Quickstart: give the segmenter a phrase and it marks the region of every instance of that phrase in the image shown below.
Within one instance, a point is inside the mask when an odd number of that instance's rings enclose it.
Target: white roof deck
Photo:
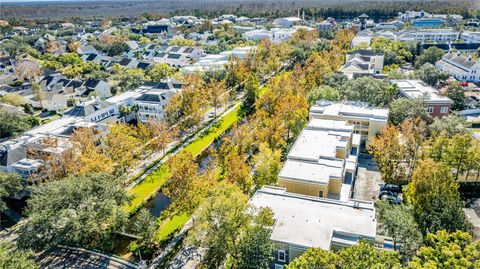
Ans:
[[[341,102],[321,101],[314,105],[310,108],[310,115],[314,117],[316,116],[325,117],[343,117],[356,118],[371,121],[377,121],[386,122],[388,117],[389,110],[386,108],[380,108],[369,106],[369,104],[364,102],[345,101]]]
[[[274,214],[275,223],[271,235],[271,240],[302,246],[307,248],[318,247],[326,250],[330,249],[333,234],[347,234],[354,237],[357,236],[374,239],[376,232],[376,228],[375,209],[372,203],[360,202],[358,208],[354,208],[354,201],[338,201],[327,199],[304,196],[285,192],[278,188],[270,187],[265,187],[257,191],[250,201],[250,204],[256,208],[267,207],[271,208]],[[353,245],[356,241],[349,241]]]
[[[343,172],[342,165],[338,166],[329,166],[324,164],[318,163],[313,163],[301,161],[291,160],[287,160],[279,174],[279,178],[297,180],[312,183],[324,185],[328,185],[329,181],[331,177],[340,179]],[[339,161],[341,165],[344,162]]]
[[[338,147],[347,148],[347,141],[341,139],[344,137],[348,136],[348,132],[343,132],[325,131],[304,129],[297,139],[295,143],[289,153],[288,158],[298,159],[316,162],[322,157],[335,158],[336,154],[336,150]]]

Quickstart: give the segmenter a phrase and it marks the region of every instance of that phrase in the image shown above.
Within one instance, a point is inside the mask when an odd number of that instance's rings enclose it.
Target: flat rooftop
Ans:
[[[271,208],[274,214],[275,223],[272,229],[271,239],[275,241],[288,243],[308,248],[314,247],[318,247],[326,250],[330,249],[332,238],[340,235],[347,235],[350,239],[345,243],[354,245],[359,237],[374,239],[376,234],[376,228],[375,209],[373,203],[359,202],[357,209],[354,205],[357,201],[342,201],[320,198],[306,196],[285,192],[285,189],[266,186],[257,191],[250,201],[250,204],[256,208],[266,207]]]
[[[347,143],[346,138],[351,136],[351,132],[314,130],[304,129],[297,139],[288,155],[288,159],[298,159],[316,162],[322,157],[331,158],[335,158],[337,148],[347,148]]]
[[[301,161],[292,160],[288,159],[284,164],[279,174],[279,178],[297,180],[312,183],[324,185],[328,184],[331,177],[340,179],[342,175],[343,171],[343,161],[338,160],[337,162],[331,163],[334,165],[328,165],[324,163],[317,163]]]
[[[390,82],[397,85],[401,94],[406,97],[411,99],[420,98],[424,97],[427,98],[428,102],[437,103],[449,103],[453,104],[453,102],[449,97],[439,95],[437,90],[429,86],[421,80],[391,80]]]
[[[314,105],[310,108],[310,115],[315,116],[331,117],[333,116],[340,117],[357,118],[361,120],[386,122],[388,117],[389,110],[386,108],[371,107],[368,103],[362,102],[351,101],[335,102],[320,100]]]

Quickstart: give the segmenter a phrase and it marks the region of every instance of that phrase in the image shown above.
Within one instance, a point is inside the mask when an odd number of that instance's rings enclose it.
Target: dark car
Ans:
[[[381,194],[379,198],[381,199],[379,200],[387,201],[391,203],[397,204],[401,204],[401,198],[395,195],[385,194]]]
[[[398,185],[390,184],[386,184],[380,187],[380,192],[387,191],[397,193],[401,192],[400,191],[400,187]]]

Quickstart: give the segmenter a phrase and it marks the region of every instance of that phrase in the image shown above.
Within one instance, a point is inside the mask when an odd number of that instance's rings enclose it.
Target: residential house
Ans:
[[[383,69],[384,59],[384,55],[380,53],[377,53],[372,50],[358,50],[356,51],[348,52],[346,58],[346,63],[341,68],[341,72],[351,79],[359,75],[371,75],[380,74]]]
[[[320,248],[331,251],[353,246],[361,240],[374,243],[375,239],[377,222],[373,203],[353,200],[341,201],[301,195],[287,192],[284,188],[265,186],[256,192],[248,203],[253,206],[255,212],[260,208],[270,208],[273,213],[274,224],[271,228],[270,238],[274,244],[273,260],[271,261],[270,268],[275,269],[283,268],[296,258],[300,256],[309,248]]]
[[[319,30],[327,30],[333,28],[336,24],[335,18],[329,17],[327,19],[321,22],[316,25]]]
[[[480,82],[480,61],[473,59],[471,55],[465,56],[457,52],[449,52],[443,56],[442,59],[436,62],[436,67],[450,74],[458,80],[464,82]]]
[[[173,79],[169,79],[161,82],[150,82],[146,83],[141,87],[137,90],[142,94],[133,100],[134,104],[138,105],[138,110],[137,115],[137,119],[144,123],[150,120],[161,120],[165,118],[164,109],[168,102],[171,97],[175,94],[180,91],[183,86],[182,82]]]
[[[82,86],[86,89],[85,90],[81,95],[82,97],[86,97],[91,95],[92,94],[101,98],[108,98],[112,96],[111,89],[110,85],[106,82],[102,80],[96,79],[88,79]]]
[[[345,101],[341,102],[319,101],[310,108],[310,118],[344,120],[346,120],[348,124],[352,124],[354,134],[360,134],[362,148],[368,147],[372,140],[381,130],[387,123],[389,110],[385,108],[379,108],[370,106],[368,103],[363,102]]]
[[[407,98],[411,99],[420,98],[425,98],[427,105],[427,111],[432,117],[436,117],[441,118],[448,115],[450,113],[450,109],[453,103],[451,99],[445,96],[441,96],[437,90],[429,86],[421,80],[391,80],[390,82],[397,85],[399,90],[399,97]]]

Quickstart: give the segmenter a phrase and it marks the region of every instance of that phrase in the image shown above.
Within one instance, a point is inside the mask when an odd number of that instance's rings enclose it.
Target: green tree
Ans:
[[[131,228],[133,233],[141,238],[139,240],[142,248],[151,251],[154,247],[156,243],[155,234],[157,233],[158,227],[157,221],[147,209],[143,208],[135,216],[135,220]],[[142,253],[146,253],[143,250]]]
[[[206,248],[206,252],[203,262],[208,268],[217,268],[222,265],[226,257],[230,254],[233,259],[237,260],[236,252],[239,244],[238,235],[243,233],[251,221],[251,217],[247,213],[248,204],[247,206],[248,197],[241,192],[236,186],[229,184],[222,184],[198,209],[194,217],[194,225],[189,234],[189,238],[190,242],[198,246]]]
[[[338,89],[340,93],[345,99],[350,100],[355,100],[359,101],[368,102],[373,105],[378,106],[384,106],[389,104],[393,97],[396,92],[388,82],[383,80],[379,80],[369,76],[365,76],[355,79],[349,80]]]
[[[338,91],[334,88],[327,85],[323,85],[319,87],[312,89],[308,94],[307,99],[309,104],[311,105],[315,104],[316,101],[321,99],[326,100],[335,101],[340,100],[340,95]]]
[[[472,238],[469,233],[457,231],[452,233],[448,233],[445,231],[439,231],[434,234],[428,234],[425,241],[425,245],[420,248],[417,254],[409,264],[409,268],[416,269],[439,268],[439,269],[456,268],[462,268],[469,269],[480,268],[480,241],[472,242]]]
[[[34,254],[29,251],[25,251],[18,249],[11,243],[4,242],[0,242],[0,268],[9,269],[14,269],[18,268],[25,269],[34,269],[39,268],[34,261]]]
[[[0,172],[0,212],[4,212],[7,208],[7,206],[3,199],[14,195],[21,191],[24,188],[23,181],[19,174],[15,173],[9,173],[1,171]]]
[[[430,120],[430,116],[426,111],[426,100],[423,98],[410,99],[404,98],[400,98],[391,102],[389,106],[389,116],[388,118],[389,122],[397,126],[407,119],[419,118],[427,122],[431,121]]]
[[[451,137],[457,134],[463,134],[467,133],[470,125],[467,121],[465,117],[453,114],[451,114],[446,117],[440,118],[436,118],[433,123],[429,127],[430,131],[435,135],[440,135],[443,131],[447,133],[449,137]]]
[[[322,248],[310,248],[302,255],[293,260],[286,268],[289,269],[335,269],[339,268],[340,264],[340,259],[338,255],[333,252],[321,249]]]
[[[259,269],[268,268],[272,257],[273,247],[273,243],[270,239],[270,232],[268,227],[273,225],[273,218],[272,220],[273,213],[267,208],[262,208],[258,211],[258,215],[254,219],[254,223],[250,226],[248,226],[245,233],[241,238],[238,244],[237,267],[241,269]]]
[[[25,119],[19,115],[18,114],[2,110],[0,110],[0,138],[6,138],[17,135],[29,129],[32,126]]]
[[[401,268],[399,256],[397,252],[384,251],[375,249],[372,245],[362,241],[359,242],[359,243],[351,247],[343,249],[337,254],[341,258],[340,264],[341,264],[340,268],[356,269],[375,268],[382,269],[386,269]]]
[[[465,214],[463,210],[464,206],[463,202],[460,200],[444,199],[441,195],[433,197],[433,199],[429,201],[429,207],[422,211],[418,217],[418,222],[424,224],[428,229],[428,233],[434,233],[440,230],[446,230],[447,232],[464,231],[469,232],[472,230],[472,226]]]
[[[409,184],[405,195],[408,202],[413,206],[415,217],[424,234],[429,231],[438,229],[440,227],[450,227],[454,226],[464,230],[465,226],[461,218],[458,222],[451,219],[460,216],[454,210],[461,210],[461,202],[458,190],[458,186],[453,179],[450,167],[442,162],[435,162],[430,159],[419,161],[419,164],[413,172],[412,180]],[[444,207],[450,207],[449,213],[456,213],[448,215],[437,214],[438,211],[442,211]]]
[[[447,91],[446,93],[447,97],[448,97],[453,100],[454,104],[451,106],[452,110],[460,110],[464,109],[465,91],[464,87],[462,86],[458,83],[452,83],[447,87]]]
[[[416,58],[415,63],[415,68],[419,68],[423,66],[424,64],[429,63],[433,65],[439,60],[443,58],[444,52],[443,50],[438,48],[434,46],[430,47],[431,48],[426,49]]]
[[[381,228],[385,233],[388,236],[392,237],[395,250],[399,247],[401,256],[405,260],[409,260],[415,253],[422,242],[422,235],[413,215],[413,211],[408,205],[395,205],[384,201],[380,201],[375,204],[378,206],[378,219]]]
[[[155,64],[154,66],[150,68],[146,71],[146,75],[148,76],[151,81],[155,81],[156,82],[166,79],[174,74],[174,69],[168,65],[166,64]]]
[[[245,101],[243,102],[243,106],[245,107],[247,111],[249,111],[254,107],[255,103],[258,98],[258,96],[260,89],[260,84],[256,76],[252,74],[250,74],[247,78],[244,88],[245,94]]]
[[[120,55],[129,50],[129,46],[125,43],[120,41],[115,41],[106,48],[106,53],[110,56],[116,56]]]
[[[127,222],[128,218],[122,207],[128,200],[124,187],[116,183],[113,177],[107,174],[90,174],[81,176],[73,176],[64,179],[43,184],[33,189],[32,196],[29,201],[27,209],[28,220],[18,230],[19,238],[18,242],[19,246],[37,250],[44,249],[58,245],[75,245],[88,248],[110,249],[114,233],[123,229]]]
[[[469,150],[473,145],[473,137],[468,132],[464,134],[459,134],[455,135],[450,139],[442,157],[445,163],[455,170],[455,181],[457,181],[460,174],[464,173],[469,167],[468,156],[469,158]]]
[[[439,69],[433,65],[429,63],[426,63],[417,70],[415,72],[415,76],[417,77],[429,85],[435,87],[439,84],[439,82],[447,79],[451,76],[449,74]]]

